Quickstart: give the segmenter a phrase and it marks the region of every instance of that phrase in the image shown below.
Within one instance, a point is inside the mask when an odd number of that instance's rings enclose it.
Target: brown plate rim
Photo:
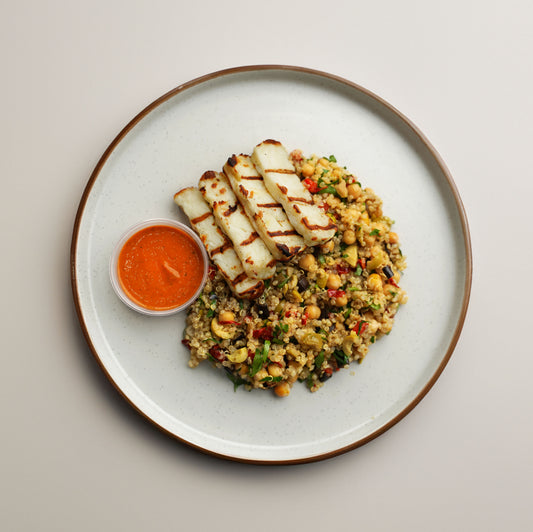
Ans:
[[[153,101],[134,117],[118,134],[103,153],[90,176],[84,190],[77,210],[73,228],[70,251],[71,285],[76,312],[84,337],[94,357],[105,374],[115,388],[133,408],[160,430],[179,441],[201,452],[224,459],[244,463],[267,465],[282,465],[308,463],[324,460],[347,452],[362,446],[383,434],[411,412],[428,393],[440,376],[449,361],[458,341],[463,328],[469,304],[473,272],[471,239],[466,212],[456,185],[449,170],[440,155],[427,138],[413,122],[388,102],[368,89],[345,78],[323,71],[301,66],[270,64],[259,64],[234,67],[216,71],[193,79],[174,88]],[[333,451],[298,459],[272,460],[249,459],[222,454],[196,445],[162,427],[138,408],[115,382],[103,364],[93,343],[85,321],[78,292],[76,260],[80,226],[86,204],[92,189],[103,167],[114,150],[126,135],[145,117],[158,107],[179,93],[205,82],[227,75],[264,71],[269,70],[287,71],[318,76],[343,84],[360,92],[387,108],[412,130],[433,156],[446,179],[454,198],[461,223],[465,248],[466,272],[462,305],[456,326],[447,350],[441,362],[429,380],[410,403],[384,425],[365,437]]]

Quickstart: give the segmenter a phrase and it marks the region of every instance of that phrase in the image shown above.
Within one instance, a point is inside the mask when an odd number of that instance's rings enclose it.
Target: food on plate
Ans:
[[[176,308],[191,300],[200,288],[204,273],[204,260],[199,245],[187,232],[170,225],[157,224],[142,228],[129,237],[120,250],[116,266],[118,280],[125,295],[134,303],[148,310],[160,311]]]
[[[347,368],[351,362],[362,362],[372,344],[391,332],[397,311],[407,300],[406,292],[399,286],[401,274],[406,264],[400,248],[398,235],[391,230],[393,221],[383,214],[382,201],[372,189],[363,187],[358,178],[337,163],[334,157],[305,157],[296,149],[287,157],[288,163],[276,155],[260,155],[253,160],[268,161],[262,167],[265,184],[272,168],[288,180],[284,209],[287,214],[286,202],[303,197],[332,223],[315,220],[323,229],[306,233],[321,233],[321,239],[286,261],[277,261],[274,276],[264,281],[264,290],[257,298],[243,299],[232,293],[221,271],[217,270],[208,280],[201,295],[189,309],[182,342],[190,349],[189,366],[193,368],[208,359],[231,380],[236,388],[241,385],[247,389],[272,389],[280,397],[288,396],[295,381],[301,381],[314,393],[341,368]],[[297,188],[292,182],[296,178],[306,194],[291,195]],[[278,170],[289,170],[289,162],[295,173],[282,174]],[[276,177],[280,192],[284,182]],[[272,141],[266,141],[267,145],[278,146]],[[331,230],[330,239],[324,239]]]
[[[275,260],[265,244],[259,236],[235,195],[225,175],[219,172],[207,171],[200,177],[199,188],[204,198],[210,205],[217,223],[233,243],[235,251],[241,260],[244,270],[248,276],[258,279],[269,279],[275,272]]]
[[[223,170],[228,179],[235,194],[242,205],[254,227],[276,260],[287,261],[306,247],[304,241],[291,224],[282,206],[271,195],[266,188],[262,177],[256,169],[251,160],[250,156],[241,154],[242,155],[232,155],[224,166]]]
[[[241,298],[256,298],[264,291],[264,281],[250,278],[245,272],[241,262],[229,240],[215,223],[214,215],[198,189],[193,187],[187,187],[174,195],[174,202],[183,209],[193,228],[199,235],[212,261],[235,295]]]
[[[336,224],[314,202],[308,189],[304,186],[296,173],[295,168],[285,148],[280,142],[273,140],[266,140],[254,148],[251,158],[258,171],[263,177],[265,185],[270,193],[284,208],[290,221],[294,227],[303,237],[307,246],[314,246],[324,243],[332,238],[336,230]]]

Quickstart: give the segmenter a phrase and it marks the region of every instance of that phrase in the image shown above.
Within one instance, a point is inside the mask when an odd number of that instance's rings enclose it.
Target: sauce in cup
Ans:
[[[177,222],[160,220],[151,220],[134,226],[123,236],[116,248],[112,259],[111,274],[113,285],[120,298],[131,307],[146,314],[171,314],[185,308],[195,300],[205,283],[207,272],[207,256],[204,248],[197,236],[187,227]]]

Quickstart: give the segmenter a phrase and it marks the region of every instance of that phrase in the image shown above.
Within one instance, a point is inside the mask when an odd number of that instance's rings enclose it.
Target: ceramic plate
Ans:
[[[75,224],[71,249],[73,291],[79,319],[90,347],[109,379],[133,406],[162,430],[197,449],[230,459],[263,463],[291,463],[323,459],[360,446],[384,432],[408,413],[434,384],[452,353],[462,327],[468,303],[471,279],[471,251],[466,217],[453,180],[434,148],[411,122],[381,98],[354,83],[326,73],[295,67],[262,65],[223,70],[186,83],[158,99],[137,115],[110,145],[95,168],[82,197]],[[288,398],[280,399],[270,392],[237,390],[221,372],[213,370],[208,362],[193,370],[187,367],[188,352],[181,342],[185,314],[153,319],[130,310],[116,297],[109,280],[108,265],[113,246],[127,227],[147,218],[171,218],[187,222],[173,202],[173,194],[184,186],[195,185],[205,169],[218,170],[232,153],[250,152],[257,143],[270,138],[279,140],[290,150],[298,148],[306,154],[333,155],[384,200],[384,213],[394,219],[409,264],[401,283],[409,295],[409,302],[399,310],[392,333],[372,346],[364,362],[339,372],[314,395],[297,382]]]

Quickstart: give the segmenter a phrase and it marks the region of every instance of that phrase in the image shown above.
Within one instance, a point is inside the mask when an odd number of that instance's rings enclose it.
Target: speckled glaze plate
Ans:
[[[145,108],[125,127],[101,157],[84,191],[75,221],[71,252],[73,294],[81,326],[90,347],[107,376],[132,406],[168,434],[200,450],[228,459],[259,463],[294,463],[324,459],[355,448],[383,433],[410,412],[436,381],[449,359],[460,334],[468,304],[471,281],[471,250],[466,216],[455,185],[441,158],[416,126],[384,100],[356,84],[330,74],[297,67],[264,65],[236,68],[210,74],[177,87]],[[392,333],[372,346],[363,363],[339,372],[314,395],[297,382],[288,398],[280,399],[270,392],[236,390],[226,377],[206,363],[194,370],[187,368],[188,352],[180,342],[186,315],[157,318],[144,316],[127,308],[114,294],[108,275],[108,259],[117,240],[127,227],[147,218],[171,218],[187,222],[173,202],[173,194],[184,186],[195,185],[204,170],[219,169],[231,153],[250,152],[257,143],[269,138],[280,140],[289,150],[299,148],[306,154],[333,155],[384,200],[384,213],[395,220],[408,266],[401,284],[409,294],[409,303],[400,309]]]

